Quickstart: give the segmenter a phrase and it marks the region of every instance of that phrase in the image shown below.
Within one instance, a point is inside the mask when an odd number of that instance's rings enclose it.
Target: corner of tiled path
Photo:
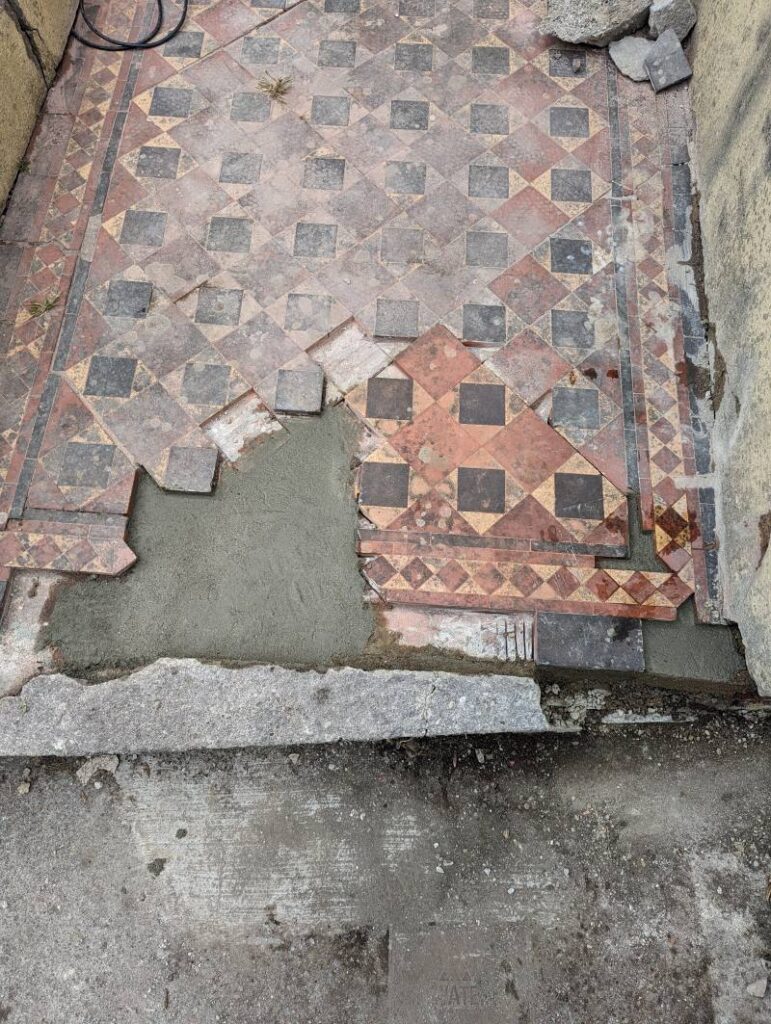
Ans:
[[[544,0],[302,0],[284,11],[282,1],[206,0],[192,3],[185,30],[162,49],[123,55],[87,50],[72,41],[0,230],[0,394],[0,588],[15,567],[116,575],[134,562],[124,537],[136,470],[142,466],[165,489],[208,492],[221,456],[205,425],[245,396],[270,419],[281,370],[324,367],[329,401],[343,400],[366,427],[358,485],[362,519],[359,542],[366,577],[384,600],[397,604],[577,617],[672,619],[691,593],[701,621],[719,622],[708,425],[698,387],[705,346],[690,261],[689,100],[683,87],[660,95],[619,77],[603,51],[567,47],[538,32]],[[643,529],[651,532],[661,571],[603,568],[600,560],[627,555],[629,494],[639,496]],[[147,8],[113,3],[103,8],[109,28],[121,35],[138,29]],[[261,91],[266,75],[292,79],[284,103]]]

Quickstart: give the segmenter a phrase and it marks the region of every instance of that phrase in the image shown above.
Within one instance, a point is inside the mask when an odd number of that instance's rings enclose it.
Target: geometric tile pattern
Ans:
[[[479,355],[441,326],[431,330],[398,355],[390,366],[347,394],[346,403],[368,429],[358,477],[359,508],[369,524],[358,531],[366,578],[388,601],[499,611],[559,611],[669,619],[692,590],[671,572],[605,571],[596,567],[596,557],[626,555],[627,497],[547,421],[541,419]],[[586,411],[579,409],[578,419],[584,424]]]
[[[479,566],[460,584],[453,566],[438,566],[452,599],[554,601],[610,608],[637,602],[638,614],[667,617],[692,589],[705,620],[708,552],[698,502],[678,481],[695,473],[683,365],[679,296],[667,268],[673,199],[668,150],[674,136],[672,99],[617,78],[602,52],[567,46],[539,33],[545,0],[435,3],[429,0],[309,0],[281,14],[269,0],[202,0],[190,6],[184,32],[160,49],[124,55],[69,47],[82,63],[56,85],[0,235],[13,262],[0,290],[0,517],[2,565],[78,562],[95,530],[108,529],[89,565],[126,566],[125,552],[104,549],[123,531],[139,466],[166,488],[207,492],[214,482],[218,454],[203,425],[224,408],[252,393],[273,410],[281,372],[345,366],[330,397],[346,392],[351,361],[373,371],[395,359],[346,401],[372,432],[360,476],[369,556],[405,556],[391,538],[438,552],[461,541],[466,553],[494,548],[493,568],[516,552],[521,572],[483,595]],[[592,571],[595,558],[627,549],[627,493],[639,491],[645,525],[669,574],[579,575],[574,587],[560,568]],[[101,27],[121,36],[141,32],[145,4],[101,4]],[[399,566],[386,590],[437,594],[431,562]],[[270,99],[258,86],[265,73],[292,78],[285,103]],[[329,345],[352,325],[360,346],[349,355]],[[425,361],[427,349],[440,341],[442,359]],[[59,297],[42,316],[32,304]]]
[[[398,356],[390,367],[348,394],[345,401],[382,442],[361,462],[361,511],[379,530],[442,533],[488,539],[512,538],[537,544],[542,550],[571,548],[582,553],[622,556],[626,553],[627,497],[552,426],[539,417],[493,369],[443,327],[435,327]],[[388,470],[394,486],[389,490],[385,483]]]

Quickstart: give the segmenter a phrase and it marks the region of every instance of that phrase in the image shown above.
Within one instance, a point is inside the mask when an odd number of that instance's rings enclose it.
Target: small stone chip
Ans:
[[[321,412],[323,402],[324,376],[320,367],[315,366],[307,369],[298,370],[288,369],[279,370],[276,389],[275,411],[280,413],[317,414]]]

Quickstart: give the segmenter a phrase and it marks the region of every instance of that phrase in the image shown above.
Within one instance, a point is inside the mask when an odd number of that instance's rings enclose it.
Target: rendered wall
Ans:
[[[718,514],[719,557],[726,617],[738,623],[744,639],[749,667],[760,689],[771,695],[771,554],[767,552],[771,523],[771,3],[767,0],[700,0],[694,42],[690,52],[694,67],[692,90],[696,127],[695,149],[707,300],[716,358],[716,420],[714,442]]]
[[[3,209],[21,163],[42,102],[53,79],[71,28],[78,0],[0,0],[0,212]]]

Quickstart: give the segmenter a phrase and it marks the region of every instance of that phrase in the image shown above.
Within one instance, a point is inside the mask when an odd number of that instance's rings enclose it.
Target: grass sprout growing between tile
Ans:
[[[275,77],[266,72],[260,79],[258,83],[259,89],[271,98],[281,103],[285,103],[285,99],[292,87],[292,78],[288,76],[281,76]]]
[[[36,318],[52,310],[58,303],[61,297],[59,292],[48,296],[40,302],[36,301],[31,302],[27,307],[30,317]]]

